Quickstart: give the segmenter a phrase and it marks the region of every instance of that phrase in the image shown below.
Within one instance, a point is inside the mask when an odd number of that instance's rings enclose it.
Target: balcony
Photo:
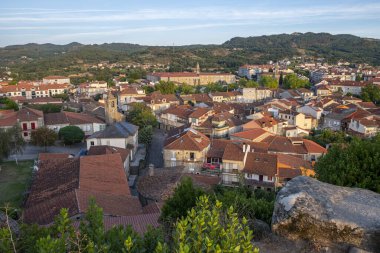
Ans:
[[[204,163],[203,164],[201,169],[201,173],[210,174],[215,174],[219,175],[221,173],[220,164]]]

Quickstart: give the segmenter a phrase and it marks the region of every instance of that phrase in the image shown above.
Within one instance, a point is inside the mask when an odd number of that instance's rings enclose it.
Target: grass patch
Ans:
[[[0,207],[4,207],[6,203],[9,203],[12,208],[19,208],[22,203],[24,197],[24,193],[27,189],[32,175],[32,171],[33,161],[20,161],[18,167],[14,161],[10,162],[4,162],[0,163],[1,167],[0,176]]]

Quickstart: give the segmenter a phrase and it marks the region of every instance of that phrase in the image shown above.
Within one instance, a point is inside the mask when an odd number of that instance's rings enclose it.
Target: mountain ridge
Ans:
[[[149,46],[130,43],[114,43],[92,44],[88,45],[75,42],[64,45],[57,45],[49,43],[42,44],[30,43],[23,45],[13,45],[0,48],[0,65],[12,67],[23,73],[35,72],[38,77],[47,73],[59,73],[62,68],[70,68],[74,66],[79,69],[84,64],[94,65],[100,61],[118,62],[129,65],[140,64],[157,64],[170,65],[170,71],[181,71],[195,66],[197,62],[205,69],[219,69],[232,72],[237,70],[239,66],[246,64],[263,64],[269,61],[275,61],[296,56],[302,56],[316,58],[325,58],[328,62],[333,63],[342,60],[354,63],[366,63],[380,67],[380,39],[362,38],[354,35],[346,34],[333,35],[328,33],[315,33],[309,32],[304,33],[281,34],[243,37],[234,37],[221,44],[173,46]]]

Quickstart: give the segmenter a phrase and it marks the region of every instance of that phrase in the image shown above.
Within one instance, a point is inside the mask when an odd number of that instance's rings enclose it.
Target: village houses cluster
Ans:
[[[307,138],[312,131],[328,129],[362,137],[372,137],[380,131],[380,108],[372,102],[363,102],[359,97],[363,88],[370,84],[380,85],[380,70],[366,65],[355,65],[343,62],[331,66],[318,59],[314,61],[298,63],[294,68],[309,72],[313,88],[284,89],[280,87],[273,89],[264,87],[240,88],[223,92],[202,92],[194,94],[161,94],[159,90],[146,94],[146,86],[154,87],[156,83],[161,81],[198,86],[218,82],[222,85],[235,82],[241,78],[260,80],[264,75],[278,79],[294,72],[289,66],[290,60],[262,65],[243,65],[234,73],[204,73],[197,64],[194,72],[148,72],[146,79],[134,83],[120,82],[115,78],[116,85],[110,88],[105,81],[88,82],[75,86],[70,83],[70,78],[61,76],[49,76],[40,81],[21,81],[11,86],[5,81],[0,83],[0,97],[7,97],[19,105],[19,111],[0,110],[0,128],[10,128],[16,124],[21,125],[23,139],[30,141],[31,133],[36,129],[45,126],[57,132],[63,127],[73,125],[84,130],[87,154],[76,158],[69,154],[41,153],[35,166],[37,173],[26,202],[24,216],[25,221],[45,225],[51,223],[61,207],[70,207],[70,217],[80,217],[87,209],[89,196],[95,196],[98,204],[104,208],[106,226],[117,224],[131,224],[140,231],[144,231],[147,224],[156,225],[165,193],[170,192],[183,175],[189,175],[201,185],[223,184],[231,186],[243,184],[253,188],[259,188],[271,191],[299,175],[313,176],[315,162],[329,150]],[[157,169],[150,166],[149,174],[139,177],[137,184],[138,197],[132,194],[130,189],[136,174],[133,170],[139,166],[142,146],[138,143],[139,128],[125,120],[125,116],[135,103],[142,103],[149,107],[158,121],[158,127],[165,135],[162,152],[153,155],[163,157],[164,168]],[[44,113],[29,106],[37,104],[60,104],[65,110],[54,113]],[[58,94],[69,94],[69,101],[62,101]],[[102,96],[98,102],[93,99],[98,93]]]

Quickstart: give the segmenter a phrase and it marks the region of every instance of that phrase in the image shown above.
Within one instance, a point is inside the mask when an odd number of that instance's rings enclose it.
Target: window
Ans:
[[[269,176],[268,177],[268,181],[273,181],[273,177]]]
[[[29,136],[28,135],[28,132],[24,132],[23,135],[25,137]]]
[[[94,141],[91,141],[90,144],[92,146],[94,146]]]
[[[259,175],[259,181],[263,181],[263,175]]]
[[[27,130],[27,123],[23,123],[23,130]]]
[[[31,124],[31,129],[35,129],[35,123],[33,121]]]
[[[193,152],[190,152],[190,160],[194,160],[195,156]]]

